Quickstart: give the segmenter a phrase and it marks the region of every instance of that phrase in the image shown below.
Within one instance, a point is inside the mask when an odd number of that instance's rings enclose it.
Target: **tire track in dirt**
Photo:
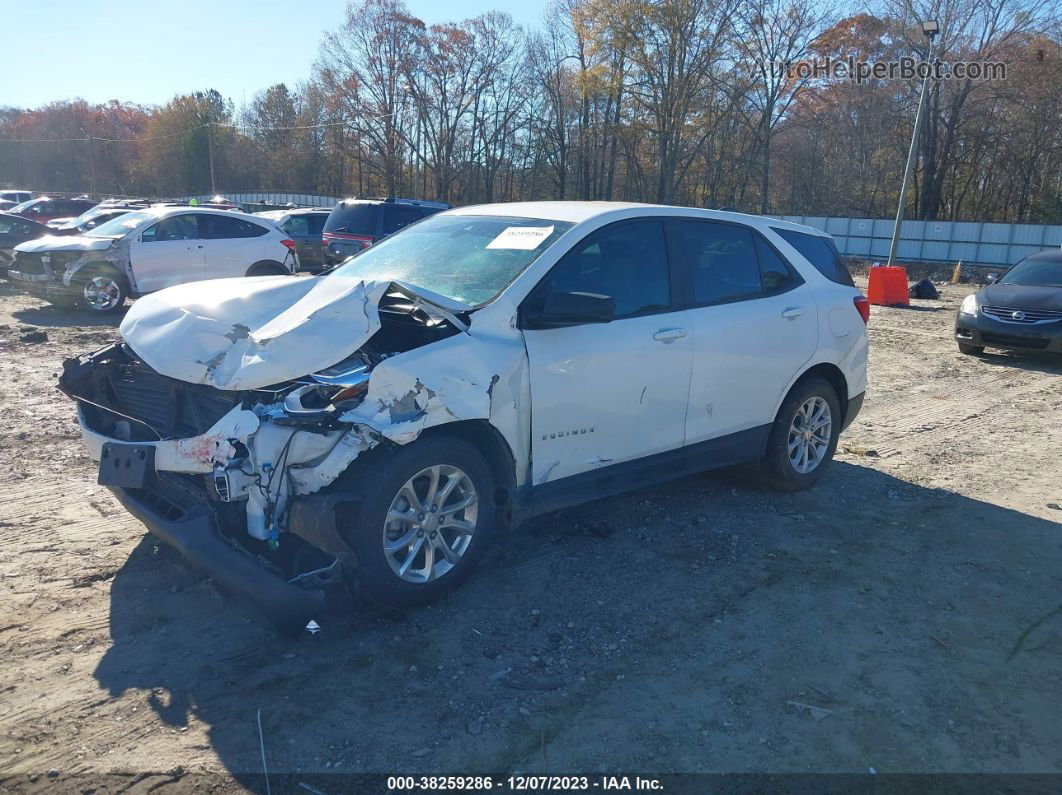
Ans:
[[[877,450],[880,457],[886,458],[933,444],[938,444],[944,439],[978,425],[994,412],[1025,398],[1032,397],[1059,388],[1058,376],[1035,374],[1023,383],[1014,378],[1000,377],[969,387],[955,390],[946,397],[938,397],[939,403],[927,405],[925,401],[904,401],[898,405],[879,406],[869,417],[861,419],[867,430],[865,443]],[[1007,387],[998,391],[991,388],[997,384]]]

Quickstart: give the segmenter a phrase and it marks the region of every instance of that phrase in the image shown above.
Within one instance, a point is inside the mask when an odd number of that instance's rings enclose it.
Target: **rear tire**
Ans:
[[[475,446],[451,435],[424,438],[392,450],[378,449],[356,469],[357,489],[362,496],[359,503],[342,518],[340,530],[354,552],[353,590],[382,605],[403,608],[425,605],[442,597],[468,577],[482,554],[498,521],[498,509],[493,500],[494,480],[488,462]],[[452,508],[465,501],[467,506],[457,510]],[[430,491],[433,471],[436,488]]]
[[[814,377],[797,383],[784,401],[772,426],[765,453],[760,462],[760,470],[767,482],[778,489],[791,492],[809,488],[819,480],[828,468],[836,449],[843,421],[840,403],[834,387],[824,379]]]
[[[273,261],[262,261],[254,264],[248,270],[246,276],[251,277],[277,275],[291,275],[289,271],[280,263]]]
[[[966,355],[978,356],[984,354],[985,346],[979,346],[971,345],[959,342],[957,343],[960,353]]]

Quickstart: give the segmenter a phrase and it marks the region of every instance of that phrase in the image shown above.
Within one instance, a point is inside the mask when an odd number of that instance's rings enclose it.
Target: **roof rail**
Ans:
[[[396,197],[364,196],[352,196],[342,200],[340,203],[347,201],[376,201],[394,204],[405,204],[417,206],[433,207],[440,209],[449,209],[452,205],[441,201]]]

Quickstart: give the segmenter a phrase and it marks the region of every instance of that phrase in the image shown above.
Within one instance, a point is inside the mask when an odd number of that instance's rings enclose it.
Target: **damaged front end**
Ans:
[[[34,295],[50,299],[62,298],[76,294],[73,278],[85,267],[93,264],[106,263],[113,266],[121,272],[125,272],[117,243],[110,240],[92,240],[84,238],[63,238],[47,237],[20,245],[13,253],[12,262],[8,265],[7,278],[11,283]]]
[[[163,374],[137,353],[123,322],[125,341],[65,362],[58,388],[78,403],[78,417],[89,455],[100,464],[99,479],[150,530],[215,579],[257,602],[276,623],[293,630],[322,615],[327,591],[344,586],[355,560],[340,528],[344,506],[357,499],[356,491],[338,481],[356,458],[374,447],[398,444],[415,437],[412,426],[423,425],[439,396],[422,384],[387,404],[377,396],[389,386],[372,383],[374,369],[397,354],[468,331],[465,320],[444,308],[428,309],[408,292],[392,286],[378,291],[364,341],[351,334],[358,348],[333,365],[304,376],[263,386],[240,384],[240,369],[230,369],[237,388],[219,387],[216,382],[227,351],[241,345],[240,356],[260,356],[252,346],[281,348],[276,337],[257,337],[248,323],[244,334],[230,335],[198,383]],[[193,326],[186,313],[177,321],[187,333]],[[308,351],[303,361],[323,354]]]

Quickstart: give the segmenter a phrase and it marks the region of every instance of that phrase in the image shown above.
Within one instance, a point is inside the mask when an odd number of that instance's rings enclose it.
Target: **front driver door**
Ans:
[[[612,322],[553,328],[523,330],[530,367],[532,475],[536,485],[682,446],[692,359],[687,314],[671,309],[672,289],[662,221],[653,219],[617,223],[591,234],[564,256],[526,300],[525,307],[539,306],[549,292],[588,292],[613,298],[616,312]]]
[[[190,213],[184,213],[164,218],[134,237],[130,245],[130,259],[136,290],[141,293],[150,292],[201,278],[204,260],[203,250],[197,227],[197,215]]]

